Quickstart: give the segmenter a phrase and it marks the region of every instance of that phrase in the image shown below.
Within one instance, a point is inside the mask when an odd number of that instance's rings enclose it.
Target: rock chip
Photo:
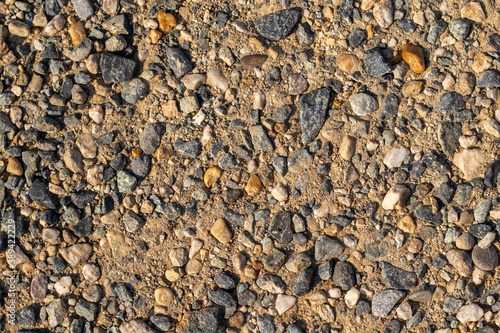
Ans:
[[[75,10],[75,11],[80,18],[85,21],[89,19],[94,13],[92,2],[89,0],[71,0],[72,3]]]
[[[483,173],[484,165],[484,159],[485,161],[484,153],[480,149],[468,148],[459,153],[456,153],[453,159],[453,162],[459,169],[463,174],[466,181],[472,180],[474,178],[478,177],[482,177]]]
[[[465,251],[456,249],[452,249],[447,253],[446,258],[448,261],[457,271],[462,277],[467,277],[471,275],[472,271],[472,259],[470,255]]]
[[[407,187],[403,185],[394,185],[387,193],[384,198],[381,205],[383,209],[387,210],[402,209],[404,206],[406,201],[409,197],[411,193]]]
[[[373,8],[373,15],[380,27],[387,29],[394,21],[394,9],[393,4],[391,0],[382,0],[377,2]]]
[[[119,56],[111,54],[102,54],[100,58],[100,67],[102,72],[102,76],[105,84],[118,83],[129,81],[133,78],[136,66],[136,62],[133,60]]]
[[[387,62],[381,52],[380,48],[374,48],[365,52],[364,56],[363,61],[367,74],[374,77],[380,77],[391,72],[392,70],[391,66]]]
[[[468,304],[470,305],[465,305],[461,307],[456,315],[456,317],[461,323],[466,324],[470,322],[476,322],[480,320],[483,316],[484,315],[484,311],[479,305],[475,304]]]
[[[260,35],[268,39],[276,41],[283,39],[290,35],[300,21],[302,14],[300,8],[291,8],[269,14],[261,17],[254,21],[255,28]]]
[[[425,72],[425,63],[423,51],[420,46],[409,43],[405,45],[403,49],[402,56],[405,62],[408,64],[412,71],[418,74]]]
[[[220,242],[224,244],[226,244],[230,242],[232,238],[232,233],[230,229],[228,227],[226,223],[222,218],[218,218],[213,225],[210,230],[211,234]]]
[[[332,259],[337,258],[343,253],[344,247],[341,242],[336,239],[330,237],[326,235],[320,235],[316,241],[314,251],[314,257],[317,262],[321,262]]]
[[[383,261],[379,263],[382,270],[382,282],[390,288],[408,290],[415,287],[417,285],[418,281],[416,274],[414,272],[410,272],[395,266],[388,262]]]
[[[306,145],[312,142],[317,136],[323,127],[330,102],[331,94],[331,88],[326,87],[324,88],[317,89],[301,96],[299,101],[300,115],[299,123],[302,131],[302,143]]]
[[[479,77],[477,83],[477,87],[481,88],[496,87],[500,87],[500,74],[497,70],[491,69],[484,71]]]
[[[372,312],[375,317],[386,318],[394,307],[405,295],[403,291],[389,289],[375,293],[372,302]]]
[[[59,253],[64,260],[73,267],[78,266],[84,263],[89,259],[92,254],[92,245],[85,243],[80,243],[73,245],[59,250]]]
[[[495,269],[498,265],[498,252],[494,246],[490,246],[486,248],[483,248],[478,245],[473,247],[472,256],[472,260],[475,266],[482,270],[487,271],[491,271]]]

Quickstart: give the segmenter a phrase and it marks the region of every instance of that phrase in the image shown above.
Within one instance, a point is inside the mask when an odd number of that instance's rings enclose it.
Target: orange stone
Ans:
[[[347,54],[345,54],[338,58],[337,63],[340,69],[346,73],[351,74],[357,71],[361,71],[361,62],[356,56]]]
[[[131,152],[132,153],[132,157],[134,158],[138,156],[143,154],[143,152],[141,148],[133,148]]]
[[[221,176],[221,171],[219,167],[216,166],[208,169],[207,169],[204,175],[204,181],[205,185],[209,188],[213,186]]]
[[[404,47],[402,55],[403,59],[415,73],[419,74],[425,71],[425,64],[423,51],[421,47],[413,44],[408,44]]]
[[[247,185],[245,186],[245,190],[249,196],[254,196],[256,195],[262,190],[263,186],[261,182],[259,177],[256,175],[252,175],[249,179]]]
[[[87,36],[84,23],[81,21],[70,25],[68,31],[71,38],[74,46],[78,45],[81,41],[82,40],[87,37]]]
[[[22,176],[24,171],[22,165],[19,161],[19,160],[14,157],[12,157],[8,160],[7,169],[6,167],[7,172],[13,175],[18,176]]]
[[[162,32],[153,29],[153,30],[150,31],[150,37],[151,41],[153,44],[157,44],[160,40],[163,35]]]
[[[162,11],[158,13],[158,20],[159,26],[162,31],[166,33],[170,33],[177,24],[177,21],[173,14],[162,12]]]

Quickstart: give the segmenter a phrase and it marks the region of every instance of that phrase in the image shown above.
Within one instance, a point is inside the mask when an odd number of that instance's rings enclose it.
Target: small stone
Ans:
[[[46,36],[53,36],[63,29],[66,23],[66,19],[63,15],[59,14],[57,14],[57,15],[53,17],[51,21],[49,21],[43,31]]]
[[[255,28],[260,35],[268,39],[276,41],[283,39],[290,35],[300,21],[302,14],[300,8],[291,8],[269,14],[261,17],[254,21]]]
[[[89,1],[91,0],[71,0],[72,3],[75,10],[75,11],[80,18],[85,21],[91,17],[94,13],[93,7],[91,2]]]
[[[206,171],[204,175],[204,182],[207,188],[208,187],[209,188],[213,186],[221,176],[221,170],[219,167],[215,166],[208,169]]]
[[[387,210],[402,209],[405,205],[406,200],[410,197],[410,190],[406,186],[402,185],[395,185],[388,191],[383,200],[381,205],[383,209]]]
[[[489,56],[484,53],[478,53],[474,58],[472,68],[476,73],[480,73],[490,68],[492,64],[493,58]]]
[[[127,322],[124,322],[121,324],[119,329],[120,333],[156,333],[158,332],[149,326],[143,321],[139,319],[135,319]],[[204,330],[200,331],[198,332],[204,332],[202,331]]]
[[[187,263],[188,259],[188,251],[184,248],[175,248],[171,250],[170,249],[169,256],[170,260],[173,266],[176,267],[181,267],[185,265]]]
[[[346,135],[342,140],[341,144],[339,148],[339,154],[344,160],[349,161],[350,161],[353,156],[355,155],[356,147],[356,138],[352,136]]]
[[[297,273],[311,266],[312,262],[310,256],[305,253],[300,253],[295,255],[294,255],[289,259],[285,265],[285,266],[290,272]]]
[[[500,73],[496,70],[491,69],[484,71],[479,77],[479,78],[477,82],[477,87],[482,88],[496,87],[500,87]]]
[[[477,177],[482,177],[484,173],[483,172],[484,166],[483,166],[485,158],[484,157],[484,153],[479,149],[472,149],[464,149],[462,152],[455,154],[453,162],[463,174],[466,181],[469,181]]]
[[[116,15],[112,16],[108,19],[102,23],[102,27],[110,32],[114,35],[128,35],[130,32],[130,27],[127,16],[123,14],[118,14],[120,15]]]
[[[412,71],[418,74],[425,72],[425,63],[423,51],[421,47],[410,43],[406,45],[403,49],[402,56],[405,62],[408,64]]]
[[[480,2],[469,2],[462,7],[460,12],[462,18],[470,19],[471,20],[479,23],[483,22],[486,18],[486,14],[483,10]]]
[[[462,134],[462,127],[460,123],[443,122],[438,125],[438,140],[442,147],[445,154],[450,155],[454,154],[459,145],[459,139]]]
[[[475,304],[468,304],[470,305],[465,305],[461,307],[456,315],[456,317],[462,324],[466,324],[470,322],[476,322],[480,320],[483,316],[484,315],[484,311],[479,305]]]
[[[140,100],[147,96],[149,90],[148,86],[141,78],[135,78],[131,80],[123,83],[123,88],[121,94],[122,99],[128,103],[134,105]]]
[[[193,69],[193,66],[191,62],[180,49],[171,47],[166,49],[166,54],[168,61],[170,67],[176,76],[176,77],[180,78],[182,77]]]
[[[472,260],[475,265],[480,269],[486,271],[491,271],[495,269],[498,265],[498,254],[496,249],[493,245],[486,248],[483,248],[478,245],[473,247],[472,256]]]
[[[71,277],[67,276],[63,276],[54,284],[54,288],[59,295],[64,295],[70,292],[72,284],[72,280]]]
[[[46,297],[47,291],[47,289],[48,279],[44,272],[40,272],[42,273],[38,273],[35,277],[34,276],[31,282],[30,293],[33,300],[42,300]]]
[[[291,222],[292,218],[291,213],[286,211],[282,211],[275,214],[269,225],[268,229],[269,235],[283,244],[287,244],[291,242],[293,237],[292,230]]]
[[[472,249],[474,246],[475,240],[474,242],[474,237],[468,232],[464,232],[463,234],[458,237],[455,241],[455,243],[458,249],[465,250],[467,251]]]
[[[476,78],[474,74],[472,73],[466,72],[462,72],[458,77],[456,88],[457,92],[465,96],[469,95],[473,92],[476,85]],[[500,75],[498,79],[499,84],[500,86]]]
[[[100,67],[102,72],[102,76],[105,84],[118,83],[129,81],[131,80],[134,74],[136,66],[136,61],[115,55],[109,54],[102,54],[100,58]]]
[[[410,272],[397,267],[386,261],[379,262],[382,269],[382,282],[391,288],[398,289],[403,289],[407,290],[413,288],[417,285],[418,280],[416,275],[414,272]]]
[[[29,197],[37,204],[42,207],[50,209],[56,209],[58,205],[58,201],[55,195],[49,192],[48,186],[44,180],[37,178],[32,184],[28,192]]]
[[[365,52],[364,56],[363,61],[367,74],[374,77],[380,77],[391,72],[392,70],[391,66],[387,62],[378,48],[374,48]]]
[[[405,147],[398,147],[390,150],[386,155],[383,160],[385,165],[389,168],[397,168],[401,166],[403,162],[410,153],[409,149]]]
[[[82,273],[85,279],[90,282],[94,282],[98,281],[101,275],[101,273],[99,267],[93,264],[85,264],[82,268]]]
[[[397,313],[399,319],[407,321],[408,320],[413,316],[413,314],[411,306],[409,302],[404,302],[396,309],[396,313]]]
[[[48,317],[48,322],[51,327],[55,327],[62,323],[64,319],[66,316],[68,310],[68,306],[65,300],[61,298],[55,298],[47,307],[46,305],[46,310]]]
[[[254,125],[249,128],[249,130],[254,148],[258,151],[268,152],[272,152],[274,149],[273,144],[271,140],[265,131],[263,126],[261,125]]]
[[[262,289],[270,293],[275,294],[282,294],[284,293],[286,289],[286,285],[280,277],[273,275],[269,273],[266,273],[263,275],[258,279],[257,278],[256,284]]]
[[[20,164],[19,160],[14,157],[10,157],[8,161],[6,171],[10,174],[14,175],[15,176],[22,176],[24,172],[24,170],[21,163]]]
[[[332,279],[335,285],[339,287],[344,291],[348,290],[356,285],[356,279],[355,272],[353,266],[349,263],[344,261],[340,261],[335,265],[333,274]]]
[[[449,296],[446,296],[443,302],[443,303],[442,307],[444,312],[449,313],[455,313],[461,308],[463,304],[463,300],[457,299],[453,297]]]
[[[394,19],[394,8],[391,0],[382,0],[377,2],[373,8],[373,15],[380,27],[387,29],[393,23]]]
[[[211,68],[207,74],[207,84],[213,87],[217,87],[219,89],[223,92],[225,92],[229,87],[229,81],[225,76],[221,69]]]
[[[229,229],[226,223],[222,218],[218,218],[213,225],[210,230],[211,234],[220,242],[224,244],[226,244],[230,242],[232,238],[232,233]]]
[[[352,109],[355,114],[359,116],[366,116],[378,109],[378,101],[374,97],[369,94],[365,93],[354,93],[349,97],[349,101]]]
[[[295,297],[283,294],[279,294],[276,299],[275,307],[278,312],[279,315],[281,315],[290,309],[296,304],[297,300]]]
[[[351,288],[345,295],[344,298],[346,305],[348,308],[353,309],[357,305],[360,298],[361,294],[359,290],[355,288]]]
[[[196,112],[200,109],[200,105],[196,94],[193,94],[186,96],[179,100],[179,105],[182,112],[186,115]]]
[[[19,36],[22,37],[26,37],[30,34],[30,30],[29,26],[25,23],[20,21],[14,20],[10,22],[9,22],[8,26],[9,32],[13,35]]]
[[[300,114],[300,118],[299,122],[302,133],[302,143],[306,145],[312,142],[317,136],[321,130],[326,119],[327,110],[330,104],[331,90],[328,86],[324,88],[317,89],[301,96],[299,102]]]
[[[93,137],[90,133],[84,133],[86,134],[82,134],[77,140],[76,143],[83,157],[91,159],[96,157],[97,155],[97,146]]]
[[[416,227],[412,217],[408,215],[398,220],[397,225],[398,228],[407,233],[412,233],[415,231]]]
[[[306,79],[303,75],[299,74],[293,74],[288,77],[289,87],[288,91],[290,95],[299,95],[303,93],[308,89],[309,85]]]
[[[288,198],[288,190],[286,186],[281,183],[279,183],[276,187],[272,189],[271,194],[274,198],[280,202],[286,201]]]
[[[85,243],[79,243],[69,247],[63,248],[59,250],[59,253],[64,260],[73,267],[78,266],[82,264],[89,259],[92,253],[92,245]]]
[[[199,89],[206,82],[207,78],[208,77],[204,74],[187,74],[181,80],[188,89],[194,91]]]
[[[377,292],[374,296],[372,302],[372,312],[375,317],[386,318],[390,313],[394,307],[405,295],[403,291],[395,290],[388,289],[383,291]]]
[[[261,182],[259,177],[256,175],[252,175],[249,179],[247,185],[245,186],[245,190],[249,196],[255,196],[262,190],[263,186]]]
[[[440,96],[438,102],[434,108],[435,111],[441,111],[449,113],[453,113],[461,111],[466,107],[465,101],[463,99],[462,95],[456,92],[452,91],[453,92],[447,92]]]
[[[492,205],[492,200],[488,198],[479,202],[474,210],[474,219],[479,223],[483,223],[487,221],[489,213],[491,209]]]
[[[335,239],[325,235],[322,235],[316,240],[314,252],[314,257],[317,262],[321,262],[337,258],[343,253],[344,247],[341,242]]]
[[[470,255],[465,251],[456,249],[452,249],[447,253],[446,258],[448,261],[457,271],[462,277],[467,277],[471,275],[472,271],[472,259]]]
[[[337,59],[337,64],[340,69],[345,72],[349,74],[353,74],[354,72],[361,71],[362,65],[361,67],[361,62],[356,56],[352,55],[345,54],[343,55]]]
[[[160,11],[157,16],[160,29],[165,33],[171,33],[173,30],[177,25],[177,21],[175,17],[175,16],[170,13],[165,13],[167,12]]]
[[[174,298],[174,294],[172,290],[169,288],[164,287],[166,288],[159,288],[155,290],[154,295],[156,303],[162,306],[169,306],[172,302]]]
[[[262,66],[266,61],[268,57],[267,55],[263,54],[251,54],[253,55],[248,55],[244,56],[240,59],[240,63],[242,67],[249,70],[253,70],[254,68]]]

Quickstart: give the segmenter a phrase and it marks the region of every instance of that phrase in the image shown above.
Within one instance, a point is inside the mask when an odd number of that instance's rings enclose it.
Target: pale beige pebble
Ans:
[[[279,315],[281,315],[290,309],[296,304],[297,300],[295,297],[289,295],[283,294],[279,294],[276,298],[275,307]]]
[[[165,275],[166,279],[171,282],[174,282],[178,280],[184,276],[185,274],[184,270],[182,268],[178,267],[174,267],[166,270]]]
[[[407,233],[412,233],[415,231],[416,227],[415,223],[413,219],[410,215],[406,215],[406,216],[398,220],[397,225],[398,228]]]
[[[462,7],[460,12],[462,18],[466,18],[476,22],[481,23],[486,19],[486,13],[484,12],[480,2],[477,2],[473,1],[475,2],[470,2],[466,4]]]
[[[115,224],[116,224],[121,217],[122,216],[119,210],[117,209],[114,210],[101,216],[100,219],[101,222],[108,225]]]
[[[83,172],[83,157],[79,151],[74,149],[66,149],[66,150],[63,155],[63,160],[65,163],[66,167],[75,173],[79,173]]]
[[[281,202],[286,201],[288,198],[288,190],[286,186],[282,183],[280,183],[271,191],[271,195],[277,200]]]
[[[99,184],[103,181],[104,177],[104,165],[100,164],[102,165],[97,165],[92,167],[88,169],[87,174],[87,180],[89,184],[94,186]]]
[[[356,149],[356,138],[352,136],[348,135],[347,135],[343,137],[343,138],[339,148],[339,154],[344,160],[348,161],[354,156]]]
[[[380,0],[373,6],[373,15],[380,27],[384,28],[388,28],[392,24],[394,20],[394,8],[391,0]]]
[[[99,68],[100,54],[91,54],[84,60],[85,62],[85,66],[90,73],[93,74],[98,74],[99,72]]]
[[[138,319],[135,319],[128,322],[124,322],[119,326],[120,333],[157,333],[157,331],[148,325],[142,320]]]
[[[34,15],[33,20],[33,26],[38,27],[44,27],[48,24],[48,20],[47,18],[42,11],[41,11]]]
[[[265,94],[261,89],[254,94],[253,108],[257,110],[262,110],[265,108],[266,104],[266,96]]]
[[[207,81],[207,75],[203,74],[188,74],[183,77],[181,81],[182,81],[188,90],[196,90]]]
[[[186,274],[191,275],[197,274],[200,273],[203,267],[202,263],[198,260],[196,259],[192,259],[188,261],[185,267]]]
[[[451,73],[447,73],[442,83],[444,89],[448,91],[452,91],[455,84],[455,79]]]
[[[271,58],[275,60],[278,59],[281,54],[283,54],[283,51],[281,47],[277,45],[272,45],[274,46],[269,47],[268,52],[268,54]]]
[[[10,157],[7,163],[6,171],[10,174],[16,176],[22,176],[24,172],[24,171],[23,167],[21,163],[18,159],[14,157]]]
[[[62,296],[67,294],[71,291],[71,287],[73,282],[70,276],[63,276],[54,284],[54,288],[57,293]]]
[[[337,299],[341,298],[342,292],[340,289],[341,288],[332,288],[328,290],[328,294],[330,298]]]
[[[472,68],[476,73],[480,73],[490,68],[492,64],[493,59],[491,56],[487,55],[484,53],[478,53],[474,58]]]
[[[477,177],[482,177],[484,174],[484,164],[485,160],[484,153],[479,149],[464,149],[462,152],[456,153],[454,157],[453,162],[459,169],[464,175],[464,180],[469,181]]]
[[[376,2],[376,0],[361,0],[361,7],[360,7],[362,11],[366,11],[371,10],[374,6]]]
[[[500,219],[500,209],[496,208],[495,209],[491,209],[489,213],[490,217],[492,220],[496,220]]]
[[[61,233],[58,229],[54,228],[44,228],[42,231],[42,240],[50,244],[59,244],[62,242]]]
[[[446,255],[448,262],[455,268],[459,275],[463,277],[467,277],[471,275],[472,271],[472,259],[469,253],[465,251],[456,249],[451,249]]]
[[[73,245],[59,250],[59,253],[64,260],[72,267],[78,266],[82,264],[89,259],[92,254],[92,245],[85,243],[80,243]]]
[[[423,246],[423,241],[417,238],[413,238],[406,244],[408,244],[407,248],[410,253],[416,254],[420,252]]]
[[[211,126],[207,124],[203,130],[202,139],[201,137],[200,141],[204,147],[205,146],[207,145],[212,141],[213,137],[213,130]]]
[[[495,240],[496,236],[496,233],[494,232],[489,232],[478,242],[478,246],[483,249],[487,249],[492,245]]]
[[[180,35],[178,39],[180,43],[185,42],[183,41],[189,42],[193,42],[193,36],[189,31],[185,30],[181,30],[180,33]]]
[[[468,232],[464,232],[455,240],[455,244],[458,249],[465,250],[471,250],[474,246],[475,244],[475,240],[473,236]]]
[[[163,115],[168,118],[175,118],[179,116],[181,116],[180,115],[176,100],[169,100],[164,103],[162,103],[161,107]]]
[[[413,21],[417,24],[421,26],[423,26],[426,24],[426,20],[424,11],[417,11],[414,15],[413,17]]]
[[[478,141],[478,137],[475,135],[466,136],[468,135],[463,135],[459,137],[459,142],[462,148],[471,148],[477,145],[479,140]]]
[[[98,106],[91,107],[93,108],[89,111],[89,117],[97,124],[101,124],[104,118],[104,112],[102,106],[98,105]]]
[[[383,161],[385,165],[389,168],[395,168],[400,167],[405,159],[410,153],[409,149],[405,147],[398,147],[391,149],[385,156]]]
[[[402,209],[404,206],[406,201],[410,195],[410,190],[406,186],[402,185],[394,185],[387,193],[384,198],[382,202],[382,208],[386,210]]]
[[[456,315],[456,318],[463,324],[465,324],[471,322],[476,322],[480,320],[483,316],[484,315],[484,311],[479,305],[475,304],[468,304],[470,305],[465,305],[460,308]]]
[[[326,303],[328,300],[328,296],[325,291],[321,290],[318,291],[314,293],[309,296],[308,300],[311,306],[314,306]]]
[[[230,48],[226,46],[219,49],[218,57],[228,66],[232,66],[235,62],[236,60]]]
[[[344,299],[345,303],[348,308],[353,309],[357,304],[360,298],[360,294],[361,295],[359,290],[355,288],[352,288],[345,294]]]
[[[14,249],[14,263],[15,267],[16,267],[25,263],[29,261],[29,258],[17,244]]]
[[[232,260],[233,266],[237,274],[243,274],[245,269],[247,265],[247,259],[245,255],[243,253],[239,252],[240,253],[237,253],[232,256]]]
[[[227,103],[231,103],[236,97],[237,93],[237,90],[234,88],[231,88],[227,89],[224,95],[224,99]]]
[[[171,250],[170,249],[169,256],[170,260],[173,266],[176,267],[181,267],[185,265],[187,263],[188,259],[188,251],[184,248],[178,247],[180,248],[175,248]]]
[[[495,110],[495,120],[500,123],[500,109],[496,109],[498,110]]]
[[[51,21],[50,20],[44,29],[44,34],[47,36],[53,36],[63,29],[66,23],[66,17],[61,14],[57,14],[59,15],[54,16]]]
[[[487,119],[483,121],[483,126],[486,132],[496,137],[500,137],[500,125],[494,118],[490,117],[487,118]]]
[[[224,220],[222,218],[218,218],[213,225],[210,230],[210,233],[220,242],[224,244],[226,244],[230,242],[233,236],[231,231]]]
[[[472,281],[477,285],[481,285],[484,281],[484,280],[487,276],[487,272],[475,266],[473,271],[472,274]]]
[[[328,204],[322,204],[321,207],[317,208],[318,209],[313,209],[313,213],[315,217],[322,218],[327,216],[330,212],[330,208]],[[344,204],[343,202],[342,204]]]
[[[93,264],[85,264],[82,268],[82,274],[85,279],[90,282],[97,282],[101,276],[101,272],[99,267],[97,265]]]
[[[410,319],[412,316],[413,315],[411,306],[409,302],[403,302],[397,307],[396,312],[397,316],[402,320],[406,321]]]
[[[81,135],[80,135],[78,139],[77,138],[76,143],[81,153],[84,158],[90,158],[88,159],[95,158],[97,155],[97,146],[95,140],[91,134],[89,133],[85,133]]]
[[[19,107],[12,107],[10,110],[9,115],[11,122],[13,122],[15,124],[19,123],[21,121],[23,114],[23,112],[21,108]]]
[[[217,87],[219,89],[223,92],[225,92],[229,87],[229,81],[224,75],[224,74],[221,69],[211,68],[207,74],[207,81],[206,79],[207,84],[213,87]]]
[[[147,29],[157,29],[159,25],[158,26],[158,22],[152,19],[146,19],[145,21],[144,19],[143,26]]]
[[[163,288],[157,288],[154,293],[154,295],[156,303],[162,306],[167,306],[171,304],[175,297],[174,293],[171,288],[165,287],[161,287]]]
[[[129,256],[131,250],[129,245],[125,242],[125,238],[121,232],[113,230],[109,230],[106,234],[106,239],[108,243],[112,253],[113,257],[118,258],[124,258]]]
[[[369,140],[366,145],[366,149],[371,152],[375,151],[379,146],[379,143],[375,140]]]
[[[15,20],[8,23],[8,29],[11,34],[14,35],[22,37],[27,37],[30,33],[30,29],[27,23]]]
[[[453,333],[453,330],[450,328],[447,328],[443,329],[439,329],[433,332],[436,333]]]
[[[322,11],[323,18],[330,19],[334,17],[334,12],[331,7],[327,6],[325,6]]]
[[[197,238],[193,238],[191,242],[191,245],[189,251],[189,259],[193,259],[199,252],[202,248],[204,244],[203,240]]]

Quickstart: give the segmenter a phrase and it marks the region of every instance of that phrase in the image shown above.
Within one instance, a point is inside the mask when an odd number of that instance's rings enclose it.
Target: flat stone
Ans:
[[[260,35],[268,39],[276,41],[283,39],[290,35],[300,21],[302,14],[300,8],[291,8],[269,14],[261,17],[254,21],[255,28]]]
[[[177,48],[170,47],[165,50],[169,65],[176,77],[180,78],[182,77],[193,69],[193,66],[191,62],[181,50]]]
[[[136,104],[140,100],[147,96],[149,90],[148,86],[141,78],[135,78],[125,83],[124,82],[121,96],[123,100],[130,104]]]
[[[416,217],[425,222],[430,223],[436,225],[441,225],[442,223],[442,216],[440,212],[434,213],[433,212],[433,208],[430,206],[420,206],[415,212]]]
[[[327,110],[329,106],[331,95],[331,90],[328,86],[324,88],[320,88],[303,95],[299,100],[300,116],[299,122],[302,133],[302,143],[306,145],[312,142],[318,135],[322,128],[326,119]]]
[[[468,181],[472,180],[473,178],[480,177],[484,174],[482,170],[484,169],[484,159],[485,161],[484,153],[479,149],[472,148],[468,149],[464,149],[461,153],[456,153],[453,159],[453,163],[457,166],[462,173],[465,180]]]
[[[357,284],[354,268],[350,263],[344,261],[340,261],[335,265],[333,274],[332,279],[335,285],[339,287],[345,291],[350,289]]]
[[[366,116],[377,110],[379,106],[377,101],[374,97],[369,94],[365,93],[354,93],[349,97],[349,101],[352,109],[355,114],[359,116]]]
[[[479,77],[477,83],[477,87],[482,88],[496,87],[500,87],[500,74],[497,70],[491,69],[484,71]]]
[[[264,129],[265,128],[261,125],[254,125],[249,128],[249,130],[254,148],[258,151],[268,152],[272,152],[274,149],[273,144],[271,140]]]
[[[297,300],[297,298],[295,297],[283,294],[281,294],[277,296],[276,300],[275,307],[278,312],[279,316],[286,312],[290,309],[296,304]]]
[[[457,271],[462,277],[467,277],[471,275],[472,271],[472,259],[469,253],[465,251],[456,249],[453,249],[447,252],[446,258],[448,261]]]
[[[363,61],[367,74],[374,77],[380,77],[391,72],[392,70],[391,66],[386,61],[381,52],[379,48],[374,48],[365,52],[364,56]]]
[[[375,5],[373,9],[373,14],[376,20],[380,27],[387,29],[393,23],[394,19],[394,9],[393,4],[391,0],[381,0],[383,1],[378,1]]]
[[[466,107],[465,101],[463,99],[462,95],[457,92],[453,91],[451,92],[447,92],[440,96],[438,102],[434,108],[435,111],[440,111],[449,113],[453,113],[461,111]]]
[[[318,237],[315,243],[314,257],[317,262],[321,262],[332,259],[340,257],[344,251],[344,247],[341,242],[336,239],[330,237],[326,235],[322,235]]]
[[[269,234],[274,238],[284,244],[287,244],[291,242],[293,238],[292,228],[291,224],[292,218],[291,212],[283,211],[275,214],[272,220],[269,225],[268,230]]]
[[[391,149],[386,155],[383,160],[385,165],[389,168],[397,168],[401,166],[403,162],[410,153],[409,149],[405,147],[398,147]]]
[[[211,234],[220,242],[224,244],[226,244],[230,242],[232,238],[232,233],[228,227],[226,223],[222,218],[218,218],[213,225],[210,230]]]
[[[266,61],[268,57],[267,55],[263,54],[251,54],[253,55],[248,55],[244,56],[240,59],[240,63],[242,67],[249,70],[253,70],[255,67],[259,67],[263,65]]]
[[[89,259],[92,254],[92,245],[85,243],[79,243],[69,247],[63,248],[59,250],[59,253],[64,260],[73,267],[79,266],[84,263]]]
[[[48,317],[48,322],[51,327],[55,327],[59,325],[63,321],[66,316],[68,310],[68,306],[65,300],[61,298],[55,298],[47,307],[46,305],[46,310]]]
[[[467,19],[457,18],[459,19],[453,19],[449,24],[448,28],[452,36],[456,39],[460,41],[464,40],[469,36],[472,31],[472,22]]]
[[[471,322],[476,322],[480,320],[483,316],[484,315],[484,311],[479,305],[475,304],[468,304],[470,305],[466,305],[462,306],[456,315],[456,318],[463,324],[465,324]]]
[[[133,60],[119,56],[110,54],[101,54],[100,61],[100,67],[102,72],[102,76],[105,84],[118,83],[129,81],[133,78],[134,73],[136,66],[136,62]]]
[[[386,318],[390,313],[394,307],[405,295],[403,291],[389,289],[375,293],[372,302],[372,312],[375,317]]]
[[[47,291],[48,279],[45,273],[41,272],[42,273],[38,273],[35,277],[34,276],[31,282],[30,291],[31,297],[35,300],[42,300],[46,297]]]
[[[75,10],[75,11],[80,18],[85,21],[89,19],[94,13],[92,2],[89,1],[91,0],[71,0],[71,4],[72,3]]]
[[[267,273],[263,275],[256,281],[256,282],[259,287],[264,290],[270,293],[275,294],[282,294],[284,293],[286,289],[286,285],[281,278],[275,275],[269,274],[271,273]]]
[[[464,302],[463,300],[455,298],[450,296],[446,296],[443,302],[443,303],[442,307],[444,312],[453,314],[457,312],[462,306]]]
[[[139,319],[135,319],[127,322],[123,322],[119,327],[120,333],[155,333],[159,332],[149,326],[143,321]],[[200,333],[203,331],[199,331]]]
[[[411,193],[407,187],[403,185],[394,185],[386,194],[383,200],[381,205],[383,209],[388,210],[400,209],[404,207],[406,201],[409,197]]]
[[[173,146],[175,150],[184,155],[191,158],[195,158],[201,154],[202,148],[201,144],[197,139],[189,141],[184,141],[180,139],[178,139],[178,140],[174,142]]]
[[[56,196],[53,193],[49,192],[48,185],[45,181],[38,177],[32,184],[29,190],[28,189],[28,194],[33,201],[40,206],[50,209],[56,209],[58,205],[58,201]]]
[[[414,272],[410,272],[395,266],[388,262],[383,261],[379,264],[382,269],[382,282],[391,288],[408,290],[415,287],[417,285],[418,281],[416,274]]]
[[[459,146],[459,139],[462,134],[462,127],[460,123],[443,122],[438,125],[438,140],[443,150],[446,155],[453,155]]]
[[[305,294],[309,291],[313,275],[314,272],[312,268],[306,268],[298,273],[293,281],[290,285],[290,287],[289,287],[293,294],[297,296],[301,296]]]
[[[486,248],[483,248],[478,245],[473,247],[472,256],[472,260],[475,266],[482,270],[487,271],[491,271],[495,269],[498,265],[498,254],[496,249],[493,245]]]

